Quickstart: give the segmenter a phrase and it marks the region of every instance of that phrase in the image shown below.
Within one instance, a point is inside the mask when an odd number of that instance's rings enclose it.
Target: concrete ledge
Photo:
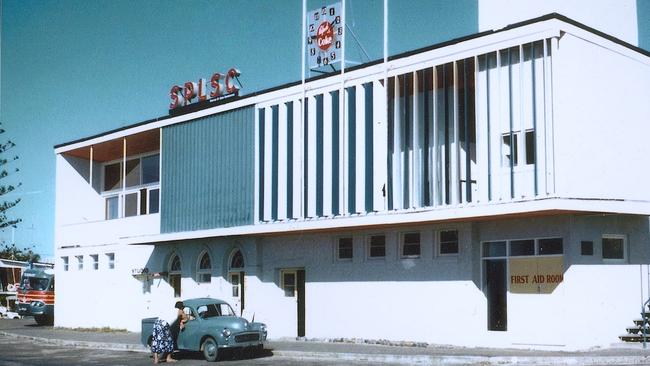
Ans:
[[[149,350],[143,346],[138,344],[111,343],[101,342],[95,342],[75,340],[56,339],[23,335],[0,331],[0,335],[14,338],[31,340],[47,344],[69,347],[80,348],[96,349],[139,352],[149,352]]]

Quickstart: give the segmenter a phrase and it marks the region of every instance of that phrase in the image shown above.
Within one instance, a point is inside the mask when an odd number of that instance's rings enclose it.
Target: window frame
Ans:
[[[352,236],[340,236],[335,239],[334,252],[335,250],[335,257],[336,261],[341,262],[352,262],[354,258],[354,237]],[[345,240],[343,239],[349,239],[350,241],[350,257],[348,258],[342,258],[341,255],[341,240]]]
[[[66,272],[69,271],[69,256],[62,256],[61,258],[63,270],[64,271]]]
[[[366,243],[367,248],[366,253],[366,258],[369,260],[375,261],[380,260],[385,260],[387,256],[387,241],[386,234],[376,233],[378,234],[370,234],[367,236]],[[383,256],[372,256],[372,241],[373,237],[383,237],[384,241],[383,246],[384,252]]]
[[[99,255],[97,254],[92,254],[90,255],[91,259],[91,266],[93,270],[99,270]]]
[[[448,229],[441,229],[436,231],[437,247],[436,254],[440,257],[459,257],[461,249],[460,230],[453,228]],[[442,253],[442,232],[449,232],[454,230],[456,233],[456,253]],[[445,243],[450,243],[449,241]]]
[[[174,294],[174,298],[178,298],[182,296],[182,259],[178,253],[174,252],[170,257],[167,267],[168,269],[168,282],[172,288],[173,294]],[[180,265],[178,270],[172,268],[175,258],[178,258]],[[171,277],[178,278],[178,290],[174,285]]]
[[[400,246],[399,255],[400,259],[418,259],[422,257],[422,236],[420,231],[409,231],[400,233]],[[405,240],[406,236],[412,234],[417,234],[419,238],[418,243],[418,248],[419,254],[415,255],[408,255],[404,254],[404,250],[406,245]],[[408,245],[413,245],[412,243]]]
[[[111,270],[115,269],[115,254],[114,252],[110,252],[105,254],[107,258],[107,269]]]
[[[283,292],[283,296],[285,297],[292,298],[296,298],[297,296],[297,274],[298,270],[296,269],[284,269],[280,270],[280,288]],[[286,289],[287,284],[285,282],[285,275],[287,275],[288,274],[292,274],[293,276],[293,284],[291,285],[293,288],[292,295],[290,296],[287,295],[287,287]]]
[[[616,264],[621,263],[628,263],[628,245],[627,236],[622,234],[603,234],[601,237],[601,258],[604,263]],[[622,241],[623,258],[606,258],[603,256],[604,252],[604,239],[618,239]]]
[[[211,283],[212,273],[212,258],[207,249],[206,249],[201,252],[197,258],[196,269],[196,282],[199,284],[207,284]],[[201,268],[203,258],[207,255],[210,263],[210,268]]]
[[[83,271],[84,269],[84,256],[82,255],[76,255],[77,263],[77,270],[79,271]]]

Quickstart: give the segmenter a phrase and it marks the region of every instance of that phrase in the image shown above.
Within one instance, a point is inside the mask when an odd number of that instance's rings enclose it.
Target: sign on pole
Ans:
[[[341,62],[340,53],[343,46],[343,24],[341,16],[341,3],[339,2],[316,9],[307,12],[307,48],[309,64],[310,69],[317,69],[326,66],[332,66],[337,63]]]

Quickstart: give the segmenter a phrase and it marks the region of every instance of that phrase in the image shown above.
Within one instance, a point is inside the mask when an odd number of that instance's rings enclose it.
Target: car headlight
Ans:
[[[260,329],[263,333],[267,333],[267,328],[265,324],[262,324],[260,327]]]
[[[35,301],[30,304],[35,307],[40,307],[44,306],[44,303],[39,301]]]
[[[232,333],[228,328],[224,328],[222,331],[222,335],[226,338],[229,338],[230,337]]]

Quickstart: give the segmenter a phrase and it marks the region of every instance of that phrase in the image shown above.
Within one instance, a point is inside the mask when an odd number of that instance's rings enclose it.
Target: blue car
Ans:
[[[258,322],[251,322],[236,315],[230,305],[223,300],[208,298],[197,298],[183,301],[185,314],[190,315],[190,320],[185,325],[184,329],[178,333],[177,344],[179,350],[196,351],[201,351],[207,361],[216,361],[219,350],[235,348],[251,348],[259,352],[263,350],[267,335],[266,325]],[[157,318],[147,318],[142,320],[141,342],[146,346],[151,346],[153,325]]]

